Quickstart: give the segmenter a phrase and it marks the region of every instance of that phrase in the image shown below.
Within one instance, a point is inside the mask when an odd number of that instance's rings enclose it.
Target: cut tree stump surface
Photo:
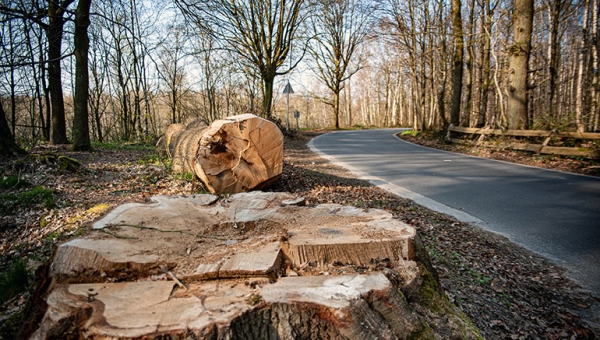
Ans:
[[[388,212],[330,204],[306,207],[303,200],[290,194],[278,193],[249,192],[218,200],[216,196],[204,195],[170,197],[154,196],[149,204],[123,204],[94,223],[89,234],[60,245],[51,268],[55,284],[47,299],[48,309],[33,339],[48,337],[69,322],[72,331],[93,339],[176,338],[189,334],[202,338],[211,336],[256,339],[277,336],[282,338],[291,337],[298,332],[308,332],[310,338],[319,337],[368,339],[383,334],[385,338],[401,338],[422,327],[404,299],[374,264],[384,262],[388,264],[412,262],[415,229],[395,219]],[[372,320],[366,328],[358,319]],[[385,319],[391,313],[402,320]],[[314,318],[316,312],[323,316],[319,321]],[[257,322],[266,318],[271,323]]]

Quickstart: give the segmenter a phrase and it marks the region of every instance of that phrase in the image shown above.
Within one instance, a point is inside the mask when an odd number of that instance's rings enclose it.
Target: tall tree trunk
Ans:
[[[550,14],[550,27],[548,59],[549,61],[548,67],[549,79],[549,85],[547,97],[547,109],[549,117],[554,118],[556,117],[555,100],[557,90],[558,78],[559,56],[559,46],[558,41],[560,18],[560,13],[562,6],[562,0],[553,0],[548,3]]]
[[[340,128],[339,119],[339,113],[340,93],[340,89],[333,91],[333,99],[334,127],[336,130]]]
[[[591,39],[590,40],[590,55],[591,78],[590,95],[589,93],[590,101],[589,118],[586,125],[588,130],[595,130],[594,122],[597,115],[599,107],[599,95],[600,77],[598,48],[598,9],[598,0],[592,0],[592,13],[590,32]]]
[[[271,76],[263,76],[263,98],[262,117],[271,120],[273,117],[271,111],[273,95],[274,81],[275,75]]]
[[[584,80],[584,67],[588,52],[587,50],[588,28],[588,20],[589,0],[586,0],[584,4],[584,8],[582,29],[582,33],[580,39],[576,80],[575,84],[577,88],[576,91],[575,108],[577,131],[580,132],[584,132],[585,126],[583,122],[583,108],[584,102],[583,89],[585,81]]]
[[[12,134],[6,119],[6,115],[1,102],[0,100],[0,154],[7,155],[14,155],[23,154],[27,153],[16,144],[14,139],[14,135]]]
[[[463,71],[464,48],[462,24],[461,9],[461,0],[452,0],[451,4],[452,6],[453,27],[454,47],[452,81],[453,85],[450,119],[450,123],[455,126],[460,125],[460,115],[462,91]]]
[[[507,110],[508,128],[513,129],[527,129],[529,125],[528,118],[528,67],[531,48],[532,25],[534,10],[534,0],[515,0],[513,16],[514,38],[513,44],[509,50],[509,67],[508,82],[509,88],[508,105]]]
[[[346,85],[345,89],[346,97],[347,115],[348,119],[347,122],[349,127],[353,126],[352,115],[352,102],[351,85],[351,81],[349,80]],[[309,114],[305,111],[305,115]]]
[[[441,71],[442,79],[440,88],[438,93],[439,113],[439,119],[441,123],[444,128],[448,125],[448,120],[446,116],[446,90],[448,74],[448,63],[446,63],[448,50],[447,45],[447,41],[444,37],[441,40]],[[444,18],[444,11],[438,9],[438,18],[439,22],[443,22]],[[441,32],[442,37],[446,36],[447,30],[446,25],[442,25]],[[443,8],[443,0],[439,0],[439,8]]]
[[[40,69],[40,75],[41,83],[44,95],[45,113],[45,119],[41,116],[41,120],[45,122],[44,130],[43,137],[44,135],[44,140],[49,142],[51,138],[51,106],[49,89],[47,85],[47,77],[46,79],[47,70],[44,61],[46,59],[44,53],[44,43],[42,34],[40,34],[38,38],[39,55]],[[44,113],[41,113],[43,117]]]
[[[484,31],[483,46],[481,50],[481,55],[482,63],[480,75],[480,107],[478,119],[476,126],[480,128],[485,126],[487,116],[489,91],[491,84],[491,36],[492,18],[490,0],[484,0],[482,7],[482,28]]]
[[[61,53],[64,21],[64,10],[75,0],[63,0],[60,4],[56,1],[48,0],[48,11],[49,23],[47,31],[48,43],[48,77],[49,83],[48,85],[51,99],[52,121],[52,142],[55,144],[65,144],[69,143],[66,132],[66,123],[62,84],[61,64],[62,52]]]
[[[467,58],[466,65],[468,77],[466,88],[465,109],[465,120],[462,125],[469,127],[471,125],[471,121],[473,117],[473,109],[474,105],[473,96],[474,68],[473,66],[475,57],[473,43],[474,29],[475,25],[474,21],[475,5],[475,0],[471,0],[470,4],[469,15],[468,37],[466,51],[467,49]]]
[[[17,123],[16,110],[16,82],[15,75],[16,69],[15,65],[16,61],[14,59],[16,53],[11,51],[15,51],[15,47],[12,38],[9,43],[10,55],[10,86],[9,84],[10,92],[11,114],[11,124],[12,132],[13,136],[16,136],[16,127]],[[12,21],[8,21],[9,36],[13,36]]]
[[[35,49],[31,35],[33,31],[33,27],[29,27],[27,21],[24,21],[23,24],[26,37],[28,43],[29,49],[28,48],[31,64],[32,62],[31,68],[34,85],[35,97],[31,100],[37,101],[37,105],[39,110],[39,116],[42,131],[42,135],[45,136],[45,125],[43,106],[43,99],[40,84],[41,79],[38,73],[38,65],[36,65],[36,61],[37,57],[35,53]],[[35,132],[35,123],[36,121],[34,111],[35,110],[34,105],[31,112],[32,118],[31,124],[32,126],[32,135],[34,141],[36,139]],[[40,46],[41,44],[37,45]]]
[[[91,144],[89,134],[88,103],[89,93],[88,53],[89,47],[88,28],[90,24],[89,13],[91,0],[79,0],[78,5],[76,10],[74,39],[76,64],[74,107],[73,134],[74,140],[73,149],[76,151],[86,151],[91,150]]]

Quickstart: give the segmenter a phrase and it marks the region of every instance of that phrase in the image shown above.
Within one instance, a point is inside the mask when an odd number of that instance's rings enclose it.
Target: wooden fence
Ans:
[[[600,140],[600,133],[554,132],[556,131],[530,130],[506,130],[483,128],[476,128],[456,127],[451,125],[448,129],[446,137],[446,141],[462,144],[481,146],[490,148],[520,150],[546,154],[570,156],[579,156],[591,158],[600,158],[600,148],[594,146],[593,141]],[[549,144],[563,144],[565,139],[579,140],[577,144],[584,144],[581,146],[553,146]],[[473,136],[469,139],[464,139],[453,137],[462,134],[467,134]],[[503,137],[488,141],[484,140],[489,136]],[[536,143],[534,139],[543,140],[541,143]],[[589,141],[586,146],[582,141]],[[521,139],[525,138],[526,143]]]

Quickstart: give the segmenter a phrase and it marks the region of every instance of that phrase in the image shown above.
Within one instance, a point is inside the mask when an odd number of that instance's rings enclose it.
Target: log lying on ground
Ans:
[[[171,150],[169,147],[171,143],[172,137],[174,134],[185,129],[185,125],[178,123],[176,124],[171,124],[166,128],[165,133],[161,136],[157,142],[155,147],[158,154],[162,157],[167,157],[171,158],[172,156]]]
[[[274,182],[281,176],[283,165],[283,135],[279,129],[274,123],[251,114],[243,114],[215,121],[203,134],[194,162],[194,172],[200,178],[211,193],[236,193],[262,189]]]
[[[283,135],[279,129],[274,123],[251,114],[244,114],[228,117],[214,122],[208,127],[201,120],[196,120],[184,127],[182,124],[173,124],[168,127],[165,133],[158,142],[156,146],[157,151],[160,155],[172,158],[172,171],[179,173],[194,173],[211,193],[237,193],[266,188],[281,176],[283,164]]]
[[[176,173],[193,173],[192,163],[198,149],[198,145],[204,131],[207,129],[208,125],[200,119],[198,119],[191,122],[186,125],[182,124],[172,124],[168,126],[164,134],[159,140],[156,145],[156,152],[162,157],[167,157],[172,159],[172,165],[171,170]]]

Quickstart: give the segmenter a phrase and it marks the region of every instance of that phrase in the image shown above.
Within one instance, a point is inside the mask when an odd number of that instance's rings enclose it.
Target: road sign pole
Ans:
[[[286,94],[286,131],[289,131],[289,97],[290,93],[294,93],[294,92],[288,80],[288,81],[284,89],[283,93]]]
[[[286,131],[289,131],[289,91],[286,95]]]

